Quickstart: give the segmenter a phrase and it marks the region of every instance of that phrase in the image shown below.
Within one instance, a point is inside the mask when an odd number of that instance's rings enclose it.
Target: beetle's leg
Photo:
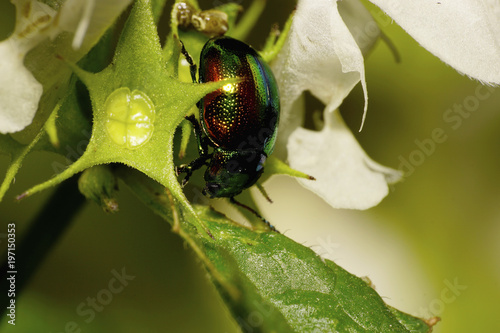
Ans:
[[[186,177],[182,180],[181,185],[183,187],[188,183],[189,179],[193,173],[195,171],[202,167],[211,156],[212,155],[206,154],[205,154],[194,160],[191,163],[178,166],[175,169],[177,175],[181,174],[182,173],[186,173]]]
[[[182,41],[179,40],[181,44],[181,51],[185,58],[188,63],[189,63],[190,67],[190,73],[192,78],[192,82],[195,83],[197,83],[196,75],[197,67],[192,58],[185,48],[185,47]],[[196,104],[199,109],[200,107],[200,102],[199,100]]]
[[[199,124],[194,115],[190,115],[184,118],[189,121],[190,121],[193,126],[198,145],[198,149],[200,157],[208,154],[208,149],[207,138],[203,136],[202,130]]]
[[[197,67],[192,58],[185,48],[185,47],[182,41],[180,41],[181,45],[181,52],[184,56],[187,62],[189,63],[190,67],[190,72],[192,79],[193,83],[197,83],[196,76]]]
[[[212,154],[208,154],[208,147],[207,138],[203,134],[200,126],[194,115],[191,115],[184,118],[189,121],[190,121],[193,126],[198,146],[199,157],[188,164],[184,164],[176,167],[176,174],[186,173],[186,177],[182,181],[181,185],[184,186],[186,185],[193,172],[205,165],[207,160],[211,158]]]
[[[275,232],[280,233],[272,224],[263,217],[256,211],[250,207],[246,205],[235,200],[234,197],[230,197],[230,202],[249,211],[265,223],[271,230]]]

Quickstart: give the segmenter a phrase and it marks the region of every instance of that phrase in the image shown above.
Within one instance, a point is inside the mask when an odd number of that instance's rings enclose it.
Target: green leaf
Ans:
[[[4,178],[0,186],[0,201],[1,201],[14,179],[18,171],[22,164],[24,158],[31,149],[34,144],[39,140],[39,136],[36,137],[33,143],[27,146],[21,144],[15,140],[9,135],[0,135],[0,153],[4,154],[9,156],[10,160],[10,164],[7,170]]]
[[[103,35],[112,25],[120,14],[127,6],[130,0],[118,0],[109,5],[109,1],[95,1],[94,11],[100,15],[93,15],[82,45],[78,48],[72,48],[74,34],[63,32],[61,27],[57,28],[58,38],[47,38],[26,55],[24,62],[26,66],[43,86],[43,94],[40,100],[38,109],[32,124],[16,135],[26,140],[31,139],[36,135],[60,99],[64,98],[68,91],[67,87],[71,74],[71,69],[62,62],[60,58],[76,63],[86,55],[100,40]],[[70,1],[52,0],[44,2],[58,11],[58,25],[69,19],[81,20],[84,11],[78,10],[85,1],[73,1],[72,7]],[[63,10],[64,5],[66,5],[66,10]],[[79,22],[70,22],[75,24]],[[15,1],[21,3],[22,1]]]
[[[186,83],[178,79],[178,59],[180,44],[175,28],[162,50],[158,36],[151,1],[137,0],[123,29],[111,64],[98,73],[90,73],[68,61],[68,65],[88,89],[91,102],[93,122],[91,136],[82,154],[77,154],[75,162],[51,179],[25,192],[23,196],[30,195],[59,183],[88,168],[82,179],[82,191],[101,203],[101,198],[113,196],[116,175],[151,209],[171,224],[173,231],[181,236],[204,264],[211,278],[242,330],[249,332],[429,332],[431,328],[426,322],[398,311],[386,305],[372,287],[363,280],[352,275],[328,260],[324,260],[311,250],[278,233],[246,228],[205,206],[191,204],[186,198],[176,176],[174,168],[174,134],[184,117],[204,95],[232,81],[204,84]],[[76,89],[71,89],[46,123],[48,135],[42,129],[38,147],[60,151],[63,147],[50,147],[48,136],[53,143],[75,142],[80,128],[86,128]],[[11,137],[4,137],[0,142],[0,147],[9,153],[13,159],[24,156],[39,140],[26,147],[10,141]],[[196,33],[182,32],[181,36],[187,49],[197,53],[207,38]],[[306,177],[303,173],[296,172],[277,160],[270,159],[268,167],[270,171]],[[70,123],[74,111],[82,121],[82,125]],[[121,163],[116,171],[99,165]],[[157,2],[155,12],[157,17],[161,3]],[[274,53],[269,49],[269,58]]]
[[[0,135],[0,152],[10,156],[10,163],[0,186],[0,202],[12,183],[26,156],[34,150],[55,152],[64,156],[70,161],[75,161],[83,152],[89,140],[91,131],[90,120],[86,112],[91,106],[81,102],[85,100],[81,84],[71,72],[70,67],[64,65],[60,58],[70,59],[75,61],[83,57],[79,62],[88,69],[102,68],[102,63],[107,61],[112,35],[111,28],[99,41],[99,37],[112,22],[113,17],[109,17],[109,21],[99,26],[102,32],[95,35],[78,50],[72,50],[70,38],[58,38],[52,42],[47,41],[40,44],[35,51],[29,53],[26,62],[37,78],[44,86],[44,93],[39,104],[39,109],[32,125],[28,126],[24,131],[11,135]],[[67,165],[54,161],[52,167],[55,173],[66,169]],[[50,1],[45,2],[57,10],[61,6],[60,1]],[[18,142],[31,142],[28,144],[22,144]],[[96,42],[98,43],[87,53]]]
[[[198,227],[201,233],[205,234],[202,225],[184,195],[176,176],[173,161],[173,139],[177,127],[192,106],[206,94],[222,86],[229,81],[224,81],[202,85],[182,82],[177,79],[177,74],[168,70],[176,67],[168,66],[167,61],[173,61],[172,57],[165,58],[165,54],[161,48],[149,0],[136,1],[120,37],[114,58],[110,65],[99,73],[89,73],[74,65],[69,64],[88,89],[92,104],[93,116],[93,125],[91,138],[83,155],[74,163],[53,178],[26,191],[21,197],[28,196],[61,182],[75,174],[96,165],[114,163],[122,163],[139,170],[169,189],[190,216],[187,220]],[[145,121],[151,124],[146,140],[140,139],[140,145],[135,140],[144,133],[141,129]],[[172,36],[175,48],[181,47],[176,36]],[[111,122],[119,123],[125,121],[124,126],[110,126]],[[124,133],[128,133],[123,142],[116,139]]]
[[[68,161],[75,161],[82,153],[87,144],[90,133],[90,125],[82,111],[78,99],[76,85],[76,79],[72,78],[68,87],[69,92],[54,109],[34,139],[29,144],[24,145],[15,140],[9,135],[0,135],[0,152],[10,156],[10,163],[0,186],[0,202],[9,188],[27,155],[32,151],[36,150],[43,151],[51,151],[67,157]],[[53,162],[52,167],[55,172],[65,170],[67,165],[57,162]]]
[[[183,210],[175,210],[175,201],[165,188],[131,169],[120,169],[119,175],[138,197],[146,205],[173,225],[175,230],[184,238],[204,264],[218,290],[244,332],[423,332],[431,332],[431,327],[424,321],[389,307],[367,282],[349,273],[331,261],[322,258],[310,249],[278,233],[250,230],[205,206],[195,205],[195,210],[209,230],[213,238],[202,237],[195,229],[179,229],[175,227],[183,217]]]
[[[272,175],[279,174],[287,175],[292,177],[301,178],[312,180],[315,178],[300,171],[299,171],[292,168],[287,164],[282,161],[278,158],[274,156],[270,156],[266,164],[266,169],[264,172],[263,179],[260,181],[263,182],[267,179]]]

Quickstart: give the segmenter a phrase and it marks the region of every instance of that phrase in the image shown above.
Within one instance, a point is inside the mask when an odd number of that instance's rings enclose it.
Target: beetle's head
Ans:
[[[238,194],[243,190],[253,185],[259,178],[263,171],[263,166],[267,157],[264,153],[255,151],[240,151],[228,152],[216,150],[213,155],[204,177],[206,184],[203,193],[211,198],[220,197],[232,197]]]

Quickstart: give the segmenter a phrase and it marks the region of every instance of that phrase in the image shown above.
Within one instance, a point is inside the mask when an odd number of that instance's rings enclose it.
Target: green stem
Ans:
[[[65,230],[70,224],[76,214],[83,205],[85,198],[79,193],[77,183],[77,177],[72,177],[59,186],[42,209],[35,218],[29,229],[22,239],[15,248],[15,286],[15,290],[16,308],[20,293],[28,283],[30,278],[36,271],[45,257],[47,257],[50,251],[60,238]],[[1,274],[0,289],[5,296],[10,288],[10,282],[6,279],[12,274],[7,274],[9,270],[7,259],[2,265],[0,270]],[[1,297],[0,303],[2,318],[10,319],[5,314],[11,298]]]
[[[241,40],[245,40],[249,34],[252,29],[255,25],[263,11],[266,5],[266,0],[255,0],[245,12],[244,16],[240,20],[236,27],[230,32],[230,35],[235,38]]]

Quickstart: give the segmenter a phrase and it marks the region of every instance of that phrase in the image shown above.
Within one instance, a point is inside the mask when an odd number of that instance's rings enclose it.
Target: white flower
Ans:
[[[73,46],[76,50],[84,44],[87,50],[82,50],[80,57],[85,54],[111,24],[131,0],[108,0],[104,1],[88,0],[68,0],[64,2],[58,12],[51,7],[35,0],[11,0],[16,7],[16,26],[13,34],[7,39],[0,43],[0,106],[0,133],[4,134],[20,131],[30,124],[38,108],[38,103],[43,91],[42,85],[24,65],[24,59],[27,53],[49,37],[54,38],[60,33],[64,31],[74,32]]]
[[[430,1],[408,0],[403,1],[395,0],[369,0],[378,6],[390,16],[417,41],[428,50],[461,73],[465,74],[484,83],[491,84],[500,84],[500,0],[440,0]]]
[[[361,82],[365,96],[365,115],[367,106],[367,91],[362,50],[371,44],[372,37],[376,37],[376,23],[358,0],[299,0],[289,36],[283,48],[272,66],[277,78],[281,94],[282,112],[277,149],[279,155],[286,146],[291,167],[316,177],[317,181],[300,180],[301,184],[318,194],[332,206],[338,208],[365,209],[377,204],[388,194],[388,184],[397,181],[401,176],[400,172],[381,166],[370,159],[362,149],[344,123],[337,109],[356,83]],[[500,5],[498,0],[444,0],[434,1],[404,0],[370,0],[388,14],[426,48],[460,72],[486,83],[500,84]],[[326,105],[324,112],[325,125],[321,131],[307,130],[301,127],[304,111],[302,93],[307,90]],[[358,34],[357,31],[365,31],[368,26],[372,34]]]
[[[24,66],[24,58],[27,53],[42,40],[46,38],[46,32],[55,17],[56,11],[44,4],[34,1],[17,0],[12,2],[16,5],[16,29],[10,38],[0,43],[0,86],[0,133],[10,133],[20,131],[31,123],[37,109],[39,100],[43,90],[42,86]]]

